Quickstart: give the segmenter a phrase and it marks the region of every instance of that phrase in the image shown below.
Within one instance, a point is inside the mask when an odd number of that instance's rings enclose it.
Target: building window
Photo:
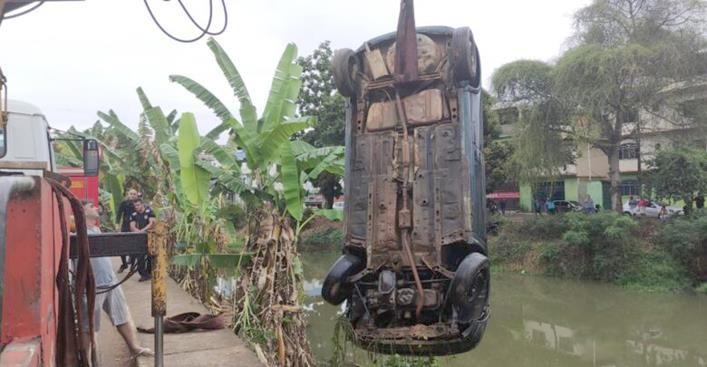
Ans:
[[[538,185],[537,194],[537,198],[555,200],[564,200],[565,196],[564,181],[557,181],[555,182],[543,182]]]
[[[633,180],[622,181],[620,188],[621,192],[621,195],[625,196],[629,196],[631,195],[635,196],[639,195],[639,193],[637,181]]]
[[[629,143],[627,144],[622,144],[619,149],[619,159],[622,160],[637,159],[638,157],[638,146],[634,143]]]

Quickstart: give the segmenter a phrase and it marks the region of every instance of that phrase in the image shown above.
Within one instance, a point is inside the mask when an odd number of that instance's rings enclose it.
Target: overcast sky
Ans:
[[[140,109],[135,89],[142,86],[154,104],[160,105],[166,112],[174,110],[195,112],[202,133],[215,126],[217,118],[180,86],[168,81],[169,74],[182,74],[198,81],[220,97],[234,111],[238,111],[235,99],[205,43],[206,39],[190,44],[174,42],[157,29],[141,0],[89,0],[76,2],[48,2],[28,15],[3,21],[0,27],[0,65],[8,80],[10,98],[29,102],[39,107],[53,127],[63,129],[73,125],[81,129],[88,127],[97,120],[96,111],[113,109],[128,126],[136,127]],[[300,55],[309,54],[322,41],[331,39],[333,48],[357,48],[363,41],[395,29],[399,8],[398,0],[227,0],[229,23],[226,32],[217,38],[237,66],[259,110],[264,104],[276,63],[287,42],[297,43]],[[505,63],[521,58],[551,61],[559,55],[572,31],[572,14],[590,0],[494,0],[416,0],[416,26],[432,25],[469,26],[474,33],[481,54],[484,82],[488,83],[492,71]],[[176,1],[148,0],[162,25],[178,37],[193,37],[198,32],[181,11]],[[196,19],[205,23],[208,13],[208,0],[184,0]],[[214,0],[215,30],[224,22],[219,0]]]

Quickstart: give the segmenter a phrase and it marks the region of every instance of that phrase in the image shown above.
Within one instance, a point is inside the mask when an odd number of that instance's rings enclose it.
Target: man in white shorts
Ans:
[[[142,347],[139,343],[134,325],[121,287],[117,286],[107,291],[107,288],[117,284],[118,280],[113,269],[110,258],[106,257],[95,257],[90,259],[96,285],[95,308],[93,313],[94,321],[94,331],[98,332],[100,328],[101,314],[101,310],[105,311],[113,324],[126,343],[130,351],[132,357],[153,355],[153,352],[148,348]],[[99,217],[99,209],[90,201],[84,201],[83,205],[85,213],[87,225],[87,231],[88,235],[101,233],[100,229],[97,225]]]

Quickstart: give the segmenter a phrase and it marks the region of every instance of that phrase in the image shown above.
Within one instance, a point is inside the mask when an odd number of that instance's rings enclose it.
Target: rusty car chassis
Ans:
[[[347,100],[345,196],[345,241],[343,254],[332,267],[323,284],[322,295],[325,300],[336,305],[346,302],[346,316],[352,325],[354,341],[362,347],[376,352],[420,355],[444,355],[464,352],[475,347],[483,336],[489,315],[490,278],[485,229],[485,189],[479,55],[470,28],[416,27],[399,26],[398,31],[368,41],[356,51],[345,49],[336,51],[333,61],[333,73],[338,90]]]

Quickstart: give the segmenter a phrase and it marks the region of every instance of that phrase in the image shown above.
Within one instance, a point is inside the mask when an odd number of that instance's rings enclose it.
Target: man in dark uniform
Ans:
[[[120,203],[119,207],[116,211],[116,222],[120,224],[120,232],[130,232],[130,216],[135,210],[133,205],[133,201],[138,198],[138,192],[134,189],[129,189],[126,194],[125,200]],[[122,273],[128,266],[128,262],[127,256],[121,254],[121,265],[117,273]]]
[[[144,204],[143,200],[138,198],[133,203],[135,210],[130,217],[130,232],[146,232],[154,226],[155,220],[154,212]],[[152,258],[148,255],[142,255],[133,260],[133,262],[137,261],[137,266],[140,277],[139,281],[145,281],[151,279]]]

